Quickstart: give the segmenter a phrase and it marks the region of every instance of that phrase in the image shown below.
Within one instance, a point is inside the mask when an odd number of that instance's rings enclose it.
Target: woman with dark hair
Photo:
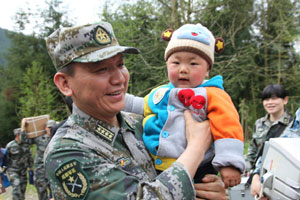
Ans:
[[[257,159],[259,151],[262,147],[267,137],[273,136],[275,132],[278,138],[279,134],[280,135],[278,131],[283,132],[284,128],[288,125],[292,118],[290,114],[285,110],[285,106],[288,102],[288,94],[284,87],[281,85],[276,84],[272,84],[265,87],[261,95],[262,99],[263,106],[267,114],[263,117],[259,119],[255,122],[255,126],[254,131],[251,142],[248,149],[248,153],[246,159],[246,166],[248,171],[254,167],[256,159]]]
[[[252,172],[249,178],[249,184],[252,180],[251,189],[251,194],[255,197],[260,189],[260,185],[256,187],[257,180],[260,184],[260,180],[257,179],[259,176],[259,172],[258,168],[255,168],[255,164],[262,154],[265,141],[267,141],[271,138],[279,137],[291,121],[292,119],[291,115],[286,111],[285,106],[288,102],[288,93],[282,85],[274,84],[265,87],[261,95],[262,99],[263,106],[267,114],[261,118],[256,121],[254,131],[251,142],[248,148],[248,153],[246,159],[246,165],[248,173],[252,168]]]

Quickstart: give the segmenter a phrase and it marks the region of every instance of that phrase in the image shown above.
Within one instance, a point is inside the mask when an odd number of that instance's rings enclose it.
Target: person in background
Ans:
[[[0,145],[0,185],[1,183],[0,188],[0,194],[5,192],[6,191],[5,188],[9,186],[10,186],[10,182],[8,180],[7,175],[6,177],[7,162],[6,149],[1,147]]]
[[[49,182],[46,176],[45,167],[43,161],[44,153],[47,146],[50,140],[50,129],[57,123],[53,120],[48,120],[46,123],[45,134],[43,134],[37,137],[29,139],[29,144],[36,144],[36,152],[34,162],[33,180],[35,187],[36,187],[39,200],[47,200],[52,197]],[[27,123],[26,122],[26,118],[24,118],[21,123],[21,131],[25,133]]]
[[[263,145],[266,139],[267,138],[278,137],[283,131],[290,122],[292,120],[292,116],[286,111],[285,106],[288,102],[288,95],[286,89],[281,85],[276,84],[272,84],[267,86],[263,89],[261,97],[262,99],[263,106],[267,114],[263,117],[259,119],[255,122],[255,126],[254,131],[250,144],[248,148],[248,152],[246,156],[246,171],[248,172],[255,167],[255,163],[258,157],[259,152],[262,151]]]
[[[284,131],[280,136],[280,137],[287,138],[299,138],[300,136],[300,108],[297,108],[299,109],[295,112],[295,116],[294,119]],[[255,168],[253,174],[254,174],[252,179],[251,188],[251,195],[254,197],[258,197],[262,188],[261,187],[261,182],[260,173],[262,166],[262,162],[261,155],[257,160]],[[268,198],[263,196],[259,199],[262,200],[267,200]]]
[[[225,191],[224,184],[216,175],[208,175],[203,179],[204,183],[194,185],[192,181],[198,165],[203,160],[205,151],[211,146],[211,136],[209,126],[207,122],[198,123],[193,120],[190,112],[185,112],[188,145],[182,155],[165,171],[157,175],[152,160],[147,151],[142,140],[142,116],[130,113],[120,112],[125,104],[125,95],[128,89],[129,73],[124,63],[123,53],[139,53],[138,49],[119,45],[113,31],[111,24],[106,22],[99,22],[92,24],[58,29],[46,39],[46,45],[50,56],[58,72],[54,75],[54,82],[60,91],[66,96],[71,96],[74,103],[72,113],[67,120],[57,131],[49,143],[44,156],[47,175],[49,179],[53,193],[55,199],[159,199],[195,199],[196,195],[206,199],[225,199]],[[203,128],[203,134],[195,133],[194,127]]]
[[[168,168],[184,150],[186,146],[183,112],[187,109],[193,113],[193,117],[199,121],[209,119],[209,121],[214,141],[214,146],[206,153],[205,158],[199,167],[194,180],[198,184],[206,174],[217,173],[216,168],[218,170],[226,187],[232,187],[240,183],[242,174],[245,168],[245,163],[243,153],[243,132],[238,113],[229,95],[224,91],[222,75],[216,76],[210,79],[206,79],[213,66],[215,48],[217,52],[223,51],[224,43],[223,39],[214,37],[210,30],[199,23],[197,24],[186,24],[174,31],[168,29],[162,34],[162,38],[169,41],[168,45],[165,51],[165,58],[168,74],[169,84],[160,86],[151,91],[145,98],[145,103],[140,110],[143,110],[144,116],[144,131],[143,136],[144,142],[151,155],[155,160],[155,166],[157,170],[162,171]],[[132,96],[126,95],[126,107],[137,107],[138,101],[128,99]],[[130,112],[135,112],[130,110],[124,110]],[[198,130],[200,134],[202,130]]]
[[[18,128],[13,130],[15,138],[14,140],[9,142],[6,146],[7,164],[8,168],[7,169],[9,180],[12,186],[12,194],[13,200],[23,200],[25,199],[25,195],[27,183],[27,169],[32,170],[33,163],[33,159],[31,154],[30,147],[27,142],[26,140],[26,136],[22,133],[20,128]]]

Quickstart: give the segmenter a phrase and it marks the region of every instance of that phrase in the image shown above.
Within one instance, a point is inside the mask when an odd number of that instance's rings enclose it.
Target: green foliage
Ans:
[[[128,59],[126,64],[131,74],[129,92],[138,95],[143,95],[156,86],[167,82],[166,69],[163,56],[166,45],[160,38],[161,32],[170,27],[176,28],[185,23],[201,23],[209,28],[215,36],[225,38],[225,50],[220,54],[215,56],[215,63],[210,73],[211,77],[218,74],[222,75],[224,79],[224,87],[231,97],[240,114],[246,139],[251,138],[255,120],[265,114],[260,97],[261,90],[268,84],[280,83],[286,87],[291,97],[288,107],[291,113],[300,105],[296,99],[300,86],[299,54],[296,54],[293,45],[299,35],[299,2],[287,0],[259,2],[252,0],[218,0],[196,1],[181,1],[175,0],[169,1],[161,0],[153,1],[141,0],[133,4],[122,4],[115,13],[107,8],[104,12],[105,20],[112,22],[118,39],[123,44],[138,47],[142,53],[141,57],[133,56]]]
[[[1,131],[0,138],[0,146],[5,147],[8,142],[14,139],[13,130],[14,128],[18,128],[20,126],[19,122],[20,122],[15,113],[15,109],[14,108],[15,106],[13,101],[9,101],[9,100],[5,98],[4,92],[1,92],[0,97],[0,127]]]
[[[126,65],[131,75],[128,92],[136,95],[143,96],[149,92],[153,88],[162,84],[167,83],[167,77],[166,68],[163,56],[164,54],[164,49],[167,43],[161,41],[160,37],[161,33],[167,28],[161,26],[157,16],[161,15],[156,11],[154,6],[151,2],[143,1],[139,1],[135,4],[131,5],[127,4],[120,7],[119,12],[111,14],[107,9],[105,12],[105,20],[111,22],[118,40],[120,44],[128,46],[133,46],[141,50],[141,54],[138,56],[134,55],[126,56]]]
[[[62,1],[56,0],[48,1],[49,8],[36,13],[31,13],[29,8],[28,12],[20,11],[15,16],[16,23],[19,28],[19,32],[10,32],[8,35],[11,41],[11,46],[8,50],[6,58],[7,60],[7,67],[0,66],[0,76],[1,80],[0,89],[0,117],[0,144],[5,145],[12,137],[12,129],[19,127],[22,117],[26,117],[41,114],[50,114],[52,119],[61,120],[67,116],[69,111],[65,105],[62,96],[52,82],[53,76],[56,72],[51,60],[47,52],[45,44],[44,37],[47,36],[61,25],[69,25],[70,23],[63,20],[67,19],[63,16],[64,11],[58,12],[57,8]],[[40,31],[38,34],[33,32],[31,35],[25,35],[20,32],[26,28],[32,16],[41,16],[45,23],[38,24]]]
[[[11,42],[7,35],[5,34],[9,31],[8,30],[2,29],[0,27],[0,65],[6,66],[7,61],[6,60],[4,56],[7,52],[7,49],[11,46]]]
[[[27,68],[22,81],[19,86],[18,100],[19,104],[18,108],[19,112],[18,113],[21,118],[42,115],[49,114],[52,119],[57,114],[57,110],[55,109],[56,105],[55,101],[57,97],[57,93],[54,93],[55,89],[54,84],[50,82],[50,80],[38,61],[33,61],[32,66]]]

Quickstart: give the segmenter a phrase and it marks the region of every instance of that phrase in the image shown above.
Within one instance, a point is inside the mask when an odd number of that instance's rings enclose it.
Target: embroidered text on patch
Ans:
[[[55,172],[56,177],[62,185],[62,187],[67,196],[73,199],[77,199],[79,200],[84,199],[89,189],[89,183],[87,178],[85,174],[81,168],[81,166],[80,162],[75,159],[63,163]]]
[[[116,134],[111,131],[103,127],[98,123],[94,131],[96,134],[106,141],[111,143],[113,140],[115,135]]]
[[[112,38],[110,34],[102,27],[101,26],[97,26],[95,29],[94,36],[94,40],[100,45],[106,45],[111,43],[112,42]]]

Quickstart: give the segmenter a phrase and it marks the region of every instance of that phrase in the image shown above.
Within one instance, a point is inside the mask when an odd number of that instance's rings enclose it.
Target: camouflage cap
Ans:
[[[54,126],[55,124],[56,126],[56,121],[52,120],[48,120],[46,123],[46,127],[50,128]]]
[[[114,34],[113,29],[110,23],[106,22],[100,22],[98,23],[66,28],[61,28],[52,33],[51,35],[46,38],[46,45],[50,56],[57,70],[59,70],[68,64],[72,62],[81,62],[85,63],[90,62],[96,62],[107,59],[120,53],[129,53],[138,54],[139,50],[133,47],[120,46]]]
[[[21,133],[21,128],[17,128],[13,130],[14,136],[15,136]]]

